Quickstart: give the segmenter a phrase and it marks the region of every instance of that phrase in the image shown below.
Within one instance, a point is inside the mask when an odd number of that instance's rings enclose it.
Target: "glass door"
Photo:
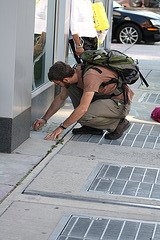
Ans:
[[[34,91],[39,88],[43,85],[48,82],[48,78],[47,75],[49,67],[52,65],[53,61],[53,46],[55,33],[55,29],[56,1],[52,0],[36,0],[35,5],[36,3],[35,10],[35,16],[34,37],[34,45],[33,62],[34,74],[33,72],[32,90]]]

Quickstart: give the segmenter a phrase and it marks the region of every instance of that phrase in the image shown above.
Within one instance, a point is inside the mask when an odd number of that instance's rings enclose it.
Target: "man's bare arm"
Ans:
[[[51,104],[47,111],[43,117],[47,120],[57,112],[65,102],[65,101],[68,96],[68,94],[66,88],[64,88],[61,93],[57,96],[56,97]],[[44,119],[36,119],[33,124],[33,128],[34,130],[38,130],[40,128],[46,123]]]
[[[64,127],[67,127],[78,121],[87,111],[90,104],[92,100],[94,93],[95,92],[87,92],[83,94],[79,105],[71,114],[63,123]]]
[[[45,112],[44,118],[48,120],[51,116],[52,116],[62,107],[65,102],[66,98],[67,100],[68,94],[66,88],[64,88],[61,93],[57,96],[56,97],[53,101],[46,113]]]
[[[73,37],[74,40],[76,45],[76,54],[79,56],[83,51],[84,53],[84,49],[83,46],[80,46],[81,44],[79,36],[79,34],[74,34]]]
[[[72,113],[63,123],[63,125],[66,129],[68,127],[77,121],[86,113],[91,102],[94,94],[94,92],[86,92],[88,93],[84,93],[82,96],[80,104]],[[63,131],[64,129],[60,126],[57,128],[52,132],[48,134],[45,138],[46,140],[50,140],[52,139],[54,140],[59,137],[59,136]]]

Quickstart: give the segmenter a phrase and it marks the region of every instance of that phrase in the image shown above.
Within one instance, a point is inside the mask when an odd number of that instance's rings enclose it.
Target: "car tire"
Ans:
[[[142,7],[142,1],[129,0],[129,3],[130,7]]]
[[[150,0],[144,0],[144,5],[145,7],[149,7],[150,3]]]
[[[120,42],[124,44],[132,44],[139,43],[142,39],[142,33],[139,27],[133,23],[126,23],[119,27],[119,28],[116,35],[118,36],[116,37],[118,42]]]

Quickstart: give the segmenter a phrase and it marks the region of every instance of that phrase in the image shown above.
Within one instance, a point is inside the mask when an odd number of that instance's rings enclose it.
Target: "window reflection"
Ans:
[[[48,0],[36,0],[35,20],[34,37],[34,52],[33,61],[34,71],[32,89],[34,90],[44,83],[45,79],[44,75],[45,73],[45,51],[46,39],[47,19],[47,12]]]

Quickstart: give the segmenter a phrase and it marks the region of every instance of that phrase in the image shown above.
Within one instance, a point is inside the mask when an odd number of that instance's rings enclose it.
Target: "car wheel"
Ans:
[[[129,5],[132,7],[142,7],[142,1],[130,0],[129,1]]]
[[[144,0],[144,5],[145,7],[149,7],[150,1],[151,0]]]
[[[117,32],[117,41],[122,43],[125,44],[134,44],[140,42],[142,38],[142,33],[138,26],[134,25],[136,24],[131,23],[127,23],[121,26],[120,27]]]

